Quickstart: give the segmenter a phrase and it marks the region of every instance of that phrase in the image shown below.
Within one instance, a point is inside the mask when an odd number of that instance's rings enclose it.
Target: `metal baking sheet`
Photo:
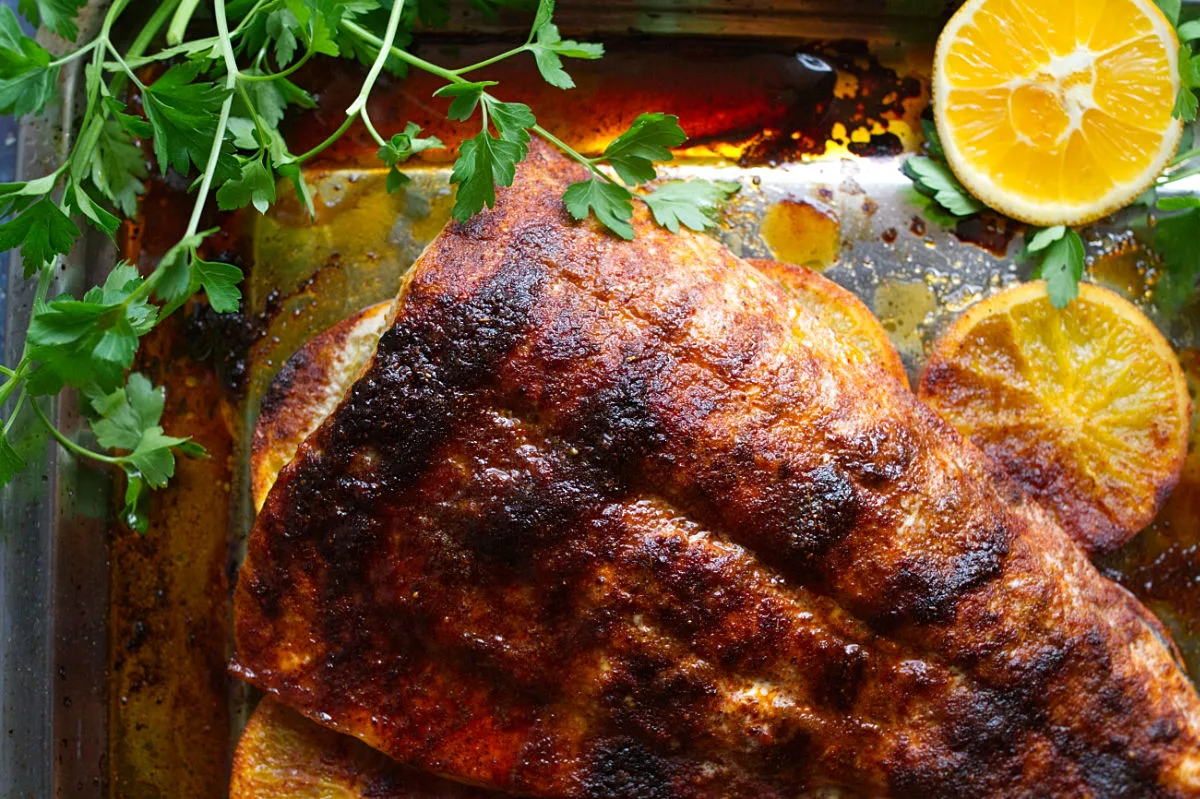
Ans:
[[[319,216],[311,222],[286,198],[264,219],[248,213],[223,217],[210,254],[239,262],[248,272],[244,313],[220,318],[192,304],[147,340],[139,368],[168,386],[167,430],[191,433],[214,454],[208,461],[181,461],[174,487],[156,495],[150,534],[140,537],[114,524],[113,476],[46,447],[33,429],[23,441],[35,463],[0,498],[0,797],[221,797],[239,725],[251,696],[224,672],[229,650],[229,595],[242,543],[252,521],[245,457],[259,399],[281,365],[308,336],[367,304],[393,296],[399,278],[448,218],[451,195],[445,161],[416,166],[406,192],[388,196],[370,147],[352,139],[310,172]],[[1029,275],[1014,263],[1020,232],[1003,221],[972,223],[952,232],[928,222],[899,165],[919,144],[917,118],[928,101],[927,75],[933,39],[954,3],[895,0],[798,0],[782,5],[733,0],[696,10],[679,3],[562,4],[559,17],[565,34],[600,34],[621,56],[578,68],[578,94],[535,97],[540,119],[582,147],[598,147],[650,101],[678,113],[696,138],[670,173],[737,180],[743,187],[726,209],[719,235],[737,254],[808,262],[857,293],[877,312],[914,375],[932,341],[960,309]],[[1103,566],[1118,573],[1174,626],[1193,674],[1200,673],[1198,621],[1176,613],[1162,575],[1194,576],[1200,530],[1162,523]],[[114,245],[99,237],[87,237],[57,278],[61,291],[96,283],[120,251],[147,269],[181,231],[186,197],[168,182],[151,187],[139,221]],[[1156,264],[1134,212],[1088,231],[1092,277],[1132,297],[1152,313]],[[525,19],[455,17],[458,34],[424,45],[443,59],[466,58],[473,49],[496,52]],[[38,175],[67,142],[70,107],[21,129],[22,174]],[[429,88],[416,78],[384,87],[375,119],[392,125],[419,113]],[[32,292],[13,259],[6,325],[6,363],[18,357]],[[1195,305],[1179,317],[1158,320],[1180,349],[1200,345],[1200,316]],[[297,136],[314,135],[341,114],[336,75],[321,102],[332,111],[299,124]],[[660,73],[670,90],[654,97],[633,92],[639,74],[648,68]],[[52,409],[65,430],[77,429],[72,396]],[[506,67],[502,88],[529,81],[527,64]],[[1181,493],[1179,519],[1200,503],[1200,489],[1194,484]],[[455,131],[431,117],[438,134],[452,140]]]

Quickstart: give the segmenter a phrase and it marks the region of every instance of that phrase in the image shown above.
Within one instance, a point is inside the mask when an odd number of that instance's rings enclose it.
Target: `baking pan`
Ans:
[[[31,467],[0,495],[0,797],[223,797],[232,747],[253,695],[228,675],[230,591],[251,517],[246,456],[258,402],[280,367],[307,337],[361,307],[393,295],[403,272],[449,216],[449,164],[437,154],[414,169],[407,191],[388,196],[370,144],[353,134],[308,171],[319,213],[312,222],[286,197],[265,217],[244,213],[212,217],[222,230],[208,242],[208,254],[240,263],[247,273],[244,312],[220,317],[193,302],[146,339],[137,368],[168,387],[164,426],[172,433],[194,435],[213,457],[181,461],[173,486],[155,495],[150,533],[142,537],[121,527],[114,516],[114,475],[77,462],[30,429],[17,434]],[[726,209],[719,235],[737,254],[810,263],[863,298],[882,319],[913,375],[934,338],[957,313],[979,298],[1029,276],[1017,262],[1021,230],[1003,219],[970,220],[951,232],[929,222],[900,165],[920,145],[919,118],[927,104],[932,42],[955,3],[894,0],[820,0],[771,4],[734,0],[709,3],[562,3],[557,19],[566,34],[604,39],[611,55],[572,70],[580,88],[565,95],[540,84],[530,63],[505,64],[497,70],[501,97],[527,98],[542,123],[584,150],[596,150],[642,109],[678,113],[691,138],[672,174],[737,180],[743,187]],[[1186,478],[1159,523],[1101,565],[1158,611],[1175,632],[1193,675],[1200,672],[1200,470],[1194,454]],[[1157,320],[1200,377],[1200,311],[1195,304],[1171,319],[1155,316],[1152,287],[1157,264],[1143,244],[1146,228],[1135,209],[1087,231],[1091,277],[1133,298]],[[118,256],[149,268],[182,231],[188,200],[181,187],[169,179],[151,184],[139,218],[114,243],[89,232],[56,278],[59,290],[77,291],[100,280]],[[519,15],[494,20],[460,12],[447,30],[419,38],[421,50],[448,61],[501,51],[528,21]],[[450,143],[458,132],[426,102],[434,83],[416,75],[377,88],[371,116],[383,130],[414,119]],[[69,106],[20,128],[21,175],[36,176],[70,139]],[[354,76],[336,71],[299,80],[321,91],[321,108],[294,123],[298,148],[337,124]],[[4,340],[6,363],[18,358],[32,293],[13,257]],[[78,430],[74,397],[65,396],[49,408],[65,431]]]

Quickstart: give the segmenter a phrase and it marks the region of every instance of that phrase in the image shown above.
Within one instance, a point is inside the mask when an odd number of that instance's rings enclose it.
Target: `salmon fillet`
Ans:
[[[980,453],[882,371],[854,356],[780,285],[706,236],[662,232],[639,211],[636,241],[624,243],[564,214],[560,193],[583,169],[537,147],[492,211],[447,227],[415,264],[370,365],[279,476],[256,523],[236,588],[236,673],[318,722],[359,738],[403,763],[472,784],[538,797],[1036,796],[1200,796],[1200,702],[1157,621],[1127,593],[1099,575],[1068,537]]]

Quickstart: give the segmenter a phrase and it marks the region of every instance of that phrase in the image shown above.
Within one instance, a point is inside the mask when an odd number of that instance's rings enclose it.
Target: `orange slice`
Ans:
[[[337,733],[305,718],[270,696],[264,696],[249,720],[236,748],[230,782],[230,799],[487,799],[497,794],[408,769],[354,738]]]
[[[749,259],[750,263],[779,282],[809,310],[820,319],[867,361],[878,365],[908,388],[907,375],[902,361],[883,326],[872,312],[856,295],[829,279],[806,267],[767,259]]]
[[[1171,347],[1155,327],[1135,306],[1112,292],[1090,284],[1081,284],[1079,298],[1060,312],[1052,307],[1043,281],[1021,285],[976,304],[963,314],[939,341],[919,383],[918,396],[973,441],[1028,490],[1077,542],[1092,552],[1115,549],[1149,524],[1178,479],[1187,452],[1191,407],[1186,378]]]
[[[967,0],[943,30],[936,49],[932,90],[935,121],[949,165],[965,187],[988,205],[1012,217],[1040,226],[1084,224],[1125,206],[1146,190],[1174,155],[1184,124],[1171,116],[1180,82],[1178,65],[1179,45],[1174,29],[1152,0]]]

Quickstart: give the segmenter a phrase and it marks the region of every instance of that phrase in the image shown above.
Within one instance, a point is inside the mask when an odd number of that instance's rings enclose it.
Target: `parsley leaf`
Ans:
[[[86,4],[86,0],[19,0],[18,7],[21,14],[32,23],[43,27],[72,42],[76,40],[78,33],[78,28],[75,21],[81,8]]]
[[[407,175],[397,169],[398,165],[406,161],[414,154],[431,149],[442,149],[445,145],[436,137],[418,138],[421,128],[416,123],[409,122],[402,133],[394,134],[388,142],[377,151],[377,155],[384,164],[390,168],[386,182],[386,188],[389,193],[395,192],[409,182]]]
[[[180,305],[200,285],[193,277],[192,263],[197,258],[196,249],[208,235],[212,234],[217,229],[212,229],[184,237],[161,258],[157,268],[158,277],[155,289],[156,295],[167,303],[163,310],[163,316],[167,315]]]
[[[1157,208],[1161,210],[1186,210],[1194,208],[1200,208],[1200,196],[1173,196],[1161,198],[1157,202]]]
[[[475,137],[462,142],[459,156],[454,165],[450,180],[457,185],[456,197],[452,212],[455,219],[464,223],[485,206],[489,208],[495,207],[495,186],[510,186],[514,178],[516,165],[525,155],[525,145],[492,136],[489,131],[485,130]]]
[[[26,385],[32,394],[55,394],[64,384],[79,388],[97,387],[105,393],[120,385],[123,370],[131,365],[138,338],[150,330],[158,320],[158,309],[136,292],[144,282],[134,267],[124,263],[113,269],[103,286],[90,289],[80,301],[67,295],[36,305],[28,328],[27,343],[29,359],[42,364]]]
[[[1200,20],[1192,20],[1179,26],[1177,30],[1178,38],[1182,43],[1186,43],[1200,39]]]
[[[904,166],[904,171],[914,182],[918,190],[932,198],[947,211],[956,216],[968,216],[981,211],[986,207],[961,185],[948,166],[929,157],[915,156],[907,160]]]
[[[659,113],[643,113],[637,117],[627,130],[610,143],[602,156],[616,171],[622,180],[628,185],[635,185],[653,179],[656,175],[653,161],[670,161],[674,157],[668,148],[678,146],[685,141],[686,135],[680,127],[676,116]]]
[[[334,3],[323,3],[318,0],[285,0],[284,6],[295,17],[297,24],[295,31],[308,49],[320,54],[335,57],[339,55],[339,47],[333,36],[342,15]]]
[[[31,276],[36,270],[49,263],[56,257],[69,251],[80,234],[80,230],[62,210],[47,197],[43,197],[0,226],[0,250],[8,250],[20,246],[26,277]]]
[[[1200,276],[1200,239],[1196,236],[1200,227],[1200,207],[1173,203],[1165,199],[1160,202],[1159,208],[1185,207],[1189,209],[1184,213],[1161,217],[1155,228],[1153,243],[1154,249],[1163,260],[1164,272],[1157,285],[1156,302],[1168,314],[1178,312],[1194,289]],[[1195,200],[1198,198],[1177,198],[1181,200]]]
[[[95,201],[82,184],[73,178],[67,185],[63,197],[63,201],[66,208],[73,213],[84,216],[98,229],[110,237],[114,236],[120,223],[119,219]]]
[[[58,67],[31,69],[7,79],[0,79],[0,114],[18,116],[40,112],[53,95],[58,75]]]
[[[13,447],[5,433],[0,429],[0,482],[0,486],[7,485],[15,475],[24,469],[25,463],[19,452]],[[0,424],[0,428],[4,425]]]
[[[1181,10],[1182,4],[1181,0],[1155,0],[1155,2],[1173,27],[1177,24]]]
[[[457,84],[449,84],[440,88],[432,94],[437,97],[450,97],[451,101],[447,114],[448,118],[460,121],[466,121],[472,116],[486,88],[490,86],[499,85],[494,81],[483,81]]]
[[[592,179],[571,184],[564,193],[563,198],[568,212],[577,220],[586,219],[593,210],[598,220],[606,227],[623,239],[630,240],[634,239],[634,229],[630,221],[633,214],[632,201],[633,194],[624,187],[599,178]]]
[[[681,224],[693,230],[700,231],[717,225],[716,213],[720,203],[742,187],[736,182],[696,180],[684,181],[673,181],[665,183],[643,198],[650,209],[657,223],[674,233],[678,231]]]
[[[536,120],[529,106],[520,103],[502,102],[484,94],[483,99],[489,118],[502,139],[521,145],[521,159],[524,157],[530,137],[527,129],[536,124]]]
[[[280,68],[288,66],[293,60],[298,43],[296,34],[300,31],[300,23],[295,14],[287,7],[274,10],[266,17],[266,33],[274,42],[275,61]]]
[[[945,161],[944,149],[937,129],[936,124],[933,120],[922,118],[921,122],[926,148],[929,156],[939,161]]]
[[[1197,97],[1196,90],[1200,88],[1200,57],[1192,54],[1190,46],[1186,44],[1180,47],[1179,58],[1179,68],[1181,84],[1172,113],[1173,117],[1190,122],[1196,120],[1198,110],[1200,110],[1200,101]]]
[[[198,63],[184,63],[172,67],[144,90],[143,101],[147,117],[153,128],[154,150],[160,170],[165,172],[169,166],[182,174],[187,174],[193,165],[203,170],[216,135],[218,118],[227,90],[210,83],[196,80],[202,65]],[[230,160],[225,157],[221,177],[227,177],[236,173]]]
[[[276,170],[279,174],[292,182],[296,196],[304,207],[310,218],[316,218],[315,207],[310,190],[303,176],[303,172],[298,164],[290,160],[276,165]]]
[[[543,79],[551,85],[564,90],[574,88],[576,83],[563,68],[561,58],[597,59],[603,56],[603,46],[599,44],[582,43],[569,40],[562,40],[556,25],[548,21],[535,30],[535,39],[529,45]]]
[[[162,488],[174,474],[175,464],[174,447],[189,453],[204,454],[203,449],[183,438],[166,435],[160,423],[164,405],[162,388],[155,388],[143,374],[131,373],[125,386],[108,393],[89,391],[91,404],[100,417],[89,422],[100,444],[106,448],[129,451],[123,458],[129,482],[126,494],[125,514],[134,529],[144,532],[145,508],[142,482],[152,488]]]
[[[555,9],[555,0],[538,0],[533,23],[531,29],[531,37],[537,33],[542,27],[550,22],[553,16]]]
[[[220,313],[230,313],[238,310],[242,294],[237,286],[243,279],[243,271],[235,265],[221,262],[209,262],[196,257],[191,262],[193,278],[206,292],[211,308]]]
[[[53,95],[59,68],[50,66],[51,58],[49,52],[22,31],[16,16],[7,5],[0,8],[0,114],[18,116],[39,112]]]
[[[1032,253],[1039,252],[1049,247],[1050,245],[1059,240],[1066,234],[1066,227],[1061,225],[1045,228],[1038,230],[1031,236],[1026,235],[1028,240],[1025,248],[1027,252]]]
[[[1079,295],[1078,285],[1083,276],[1085,256],[1085,252],[1082,240],[1076,231],[1067,228],[1063,234],[1045,247],[1043,256],[1037,271],[1039,277],[1046,280],[1048,292],[1053,306],[1058,309],[1064,308]]]
[[[226,181],[215,194],[220,210],[234,210],[252,204],[260,214],[265,214],[270,205],[275,201],[275,181],[270,171],[261,159],[238,157],[240,175]]]
[[[150,513],[149,496],[145,482],[140,473],[133,467],[127,464],[124,468],[127,480],[122,517],[126,524],[132,529],[140,534],[146,534],[149,530]]]
[[[106,197],[128,218],[136,214],[138,198],[144,191],[143,180],[149,176],[142,150],[131,140],[129,132],[117,118],[104,121],[91,165],[90,179],[95,186]]]
[[[436,28],[443,27],[449,21],[450,17],[448,5],[437,0],[418,0],[418,16],[423,26]]]

